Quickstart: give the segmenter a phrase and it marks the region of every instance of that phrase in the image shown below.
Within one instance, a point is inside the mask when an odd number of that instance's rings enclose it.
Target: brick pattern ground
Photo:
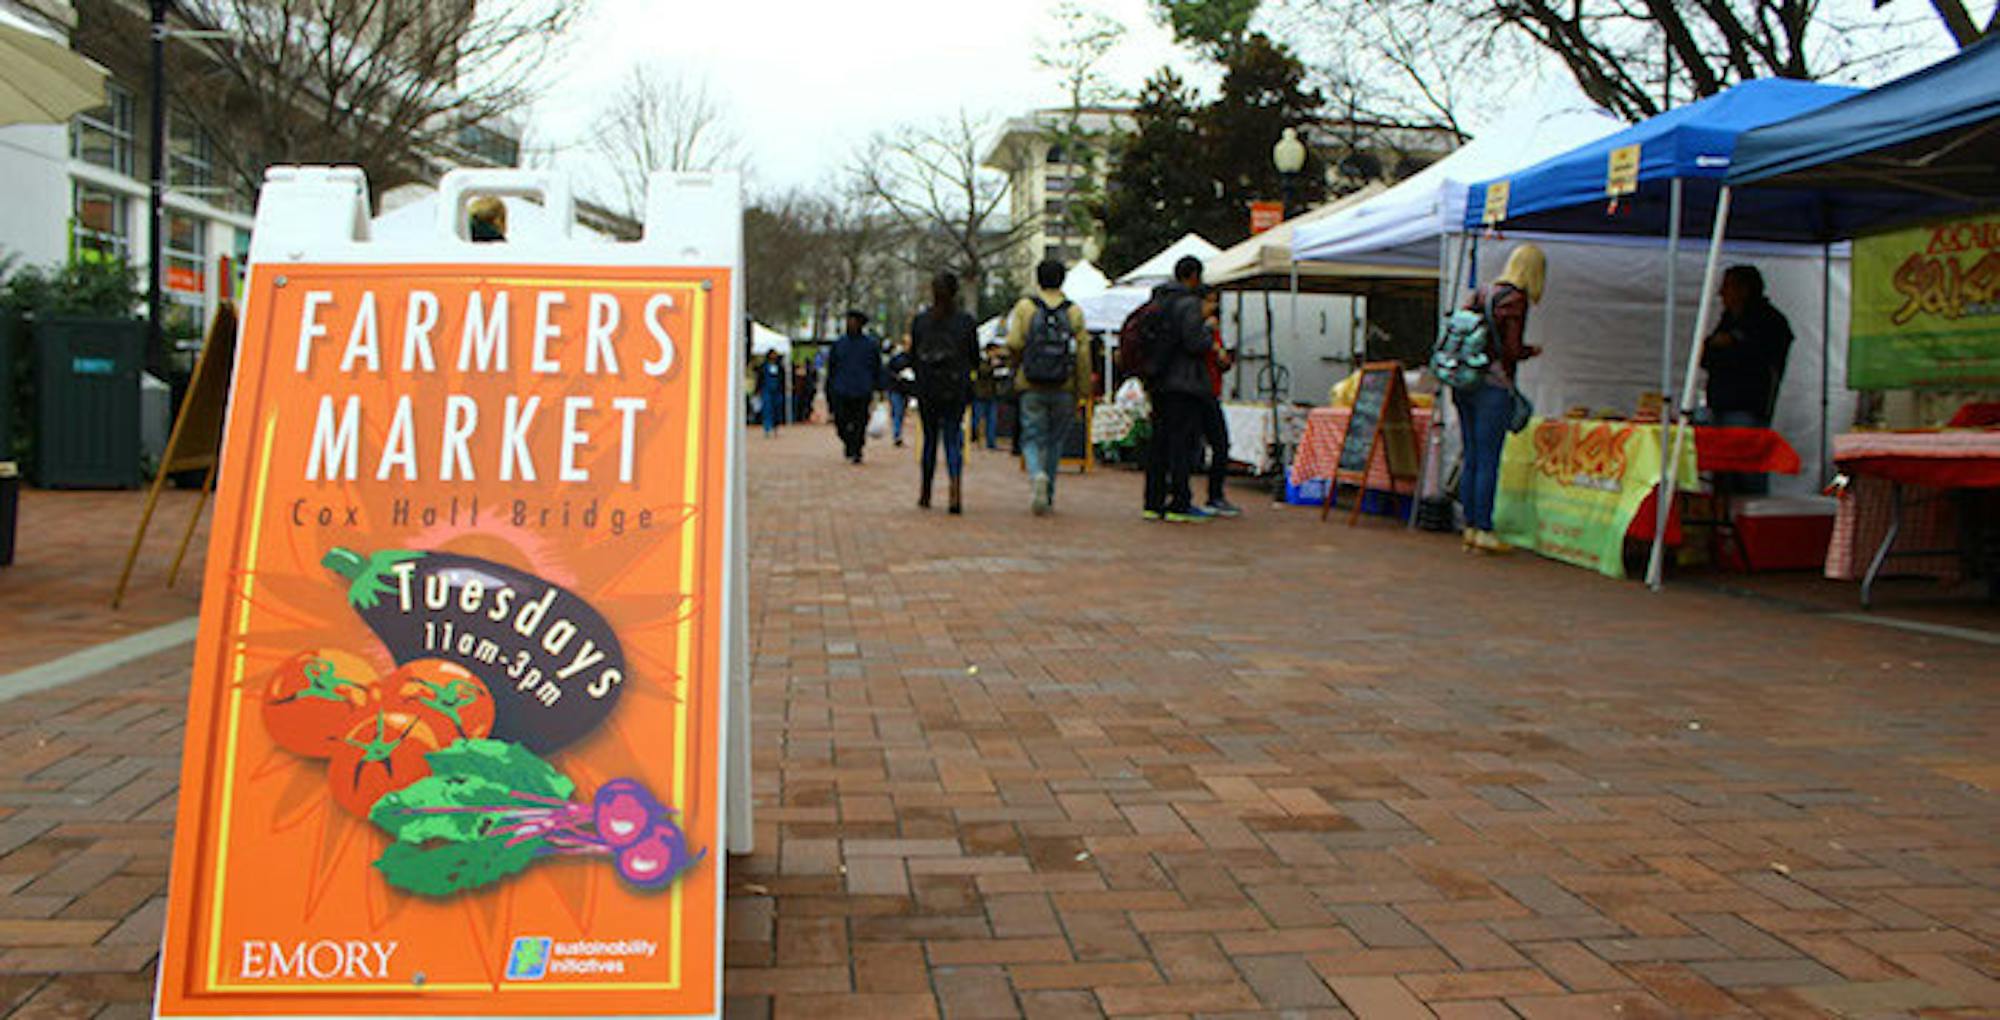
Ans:
[[[33,640],[11,642],[0,668],[0,675],[197,614],[209,514],[203,514],[176,588],[166,588],[164,580],[197,502],[195,492],[169,489],[163,493],[121,609],[113,611],[109,603],[143,508],[143,492],[22,492],[15,564],[0,569],[0,617],[10,635],[27,632]]]
[[[1140,523],[1137,477],[1119,471],[1063,480],[1054,519],[1029,518],[1024,480],[1006,456],[974,452],[965,518],[917,511],[908,452],[874,446],[866,468],[840,463],[829,431],[815,427],[750,441],[758,853],[731,863],[726,982],[732,1018],[1220,1016],[1523,1018],[2000,1016],[2000,673],[1989,648],[1843,623],[1689,589],[1662,595],[1535,559],[1469,559],[1449,540],[1255,504],[1245,519],[1198,528]],[[143,1016],[151,987],[185,683],[186,649],[0,708],[0,1008],[24,1016]]]

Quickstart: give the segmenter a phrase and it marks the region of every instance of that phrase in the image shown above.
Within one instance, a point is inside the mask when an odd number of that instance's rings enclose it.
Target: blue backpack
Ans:
[[[1429,361],[1430,372],[1444,385],[1458,391],[1474,391],[1485,384],[1493,358],[1492,346],[1493,332],[1491,323],[1482,306],[1476,309],[1458,309],[1444,317],[1442,327]]]

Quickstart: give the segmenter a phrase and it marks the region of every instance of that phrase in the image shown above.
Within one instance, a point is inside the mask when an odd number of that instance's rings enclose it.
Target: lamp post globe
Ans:
[[[1307,156],[1306,146],[1299,139],[1295,128],[1286,127],[1272,149],[1273,165],[1280,175],[1284,193],[1285,218],[1291,217],[1297,175],[1303,169]]]

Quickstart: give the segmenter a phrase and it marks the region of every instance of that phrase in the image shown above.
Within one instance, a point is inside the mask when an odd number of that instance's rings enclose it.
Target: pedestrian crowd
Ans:
[[[1036,266],[1035,285],[1006,315],[1004,335],[980,344],[974,318],[963,309],[956,275],[939,271],[930,282],[929,303],[912,318],[900,343],[886,344],[868,331],[869,317],[856,309],[846,313],[841,334],[823,356],[825,393],[843,454],[851,464],[861,465],[870,436],[902,446],[909,405],[914,401],[921,433],[919,508],[933,507],[939,459],[944,462],[947,513],[962,514],[965,451],[969,441],[997,451],[1004,409],[1011,409],[1013,439],[1025,469],[1031,514],[1053,514],[1065,448],[1080,429],[1088,429],[1088,408],[1098,383],[1083,311],[1063,293],[1066,267],[1051,259]],[[1241,513],[1226,497],[1229,439],[1220,394],[1232,355],[1221,345],[1216,297],[1202,286],[1200,261],[1191,257],[1179,260],[1172,281],[1157,288],[1120,330],[1120,366],[1144,385],[1150,408],[1141,515],[1148,520],[1193,524]],[[775,351],[757,366],[752,392],[767,434],[785,420],[810,421],[813,366],[794,368],[787,401],[786,371]],[[1206,500],[1195,501],[1192,481],[1206,449]]]

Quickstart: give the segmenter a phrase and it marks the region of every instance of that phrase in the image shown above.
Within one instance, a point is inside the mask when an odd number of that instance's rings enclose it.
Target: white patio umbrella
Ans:
[[[58,42],[10,19],[0,19],[0,126],[19,124],[62,124],[78,113],[104,104],[105,69]]]

